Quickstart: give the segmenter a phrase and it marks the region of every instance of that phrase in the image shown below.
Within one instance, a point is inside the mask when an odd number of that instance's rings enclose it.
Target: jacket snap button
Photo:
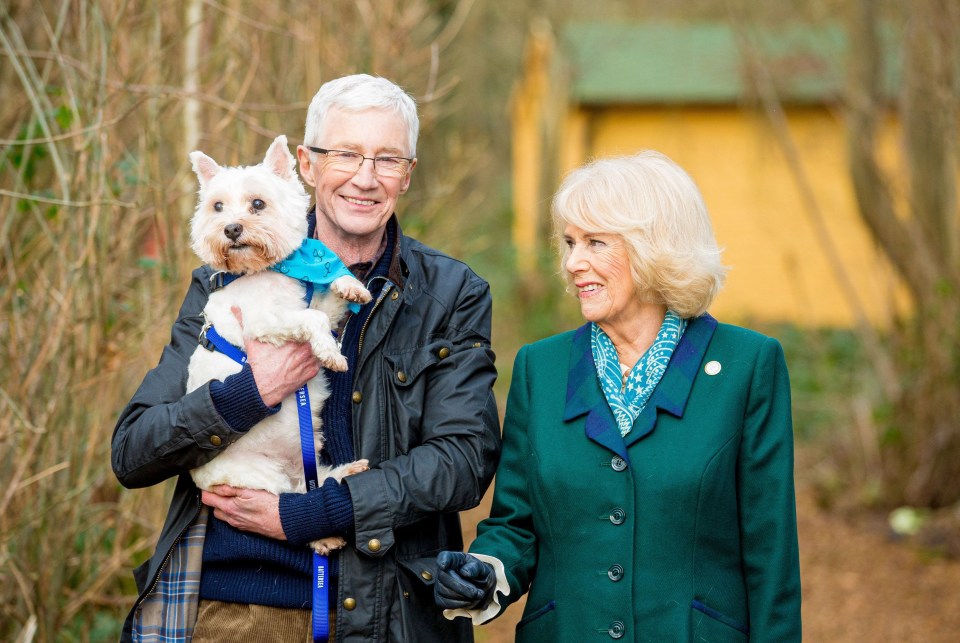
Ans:
[[[611,581],[618,582],[623,578],[624,574],[624,570],[622,566],[618,564],[614,564],[614,565],[610,567],[607,574]]]
[[[209,442],[214,446],[219,446],[222,444],[222,440],[219,435],[214,435],[209,438]]]
[[[356,600],[353,598],[346,598],[343,602],[343,606],[346,610],[351,611],[356,608]]]
[[[362,393],[359,391],[354,391],[351,398],[354,403],[360,403],[362,400]]]
[[[448,347],[443,347],[439,350],[438,355],[440,359],[444,359],[450,355],[450,351]]]
[[[609,636],[614,639],[618,639],[622,638],[625,634],[625,626],[623,622],[619,621],[614,621],[610,626],[608,631]]]
[[[479,342],[475,342],[473,345],[474,348],[479,348],[483,345]]]
[[[394,290],[391,294],[391,299],[393,300],[397,300],[399,296],[399,292],[396,290]]]
[[[368,548],[371,552],[376,552],[380,551],[381,547],[381,542],[377,539],[372,539],[367,542]]]
[[[407,375],[402,371],[398,371],[397,374],[397,378],[400,383],[405,383],[407,380]]]
[[[425,570],[421,572],[421,576],[424,580],[428,581],[432,580],[433,576],[430,572]]]
[[[615,525],[621,525],[625,520],[625,511],[621,508],[616,508],[612,510],[609,516],[610,521]]]
[[[611,466],[614,471],[619,472],[624,471],[627,467],[627,463],[622,457],[618,456],[614,456],[611,461]]]

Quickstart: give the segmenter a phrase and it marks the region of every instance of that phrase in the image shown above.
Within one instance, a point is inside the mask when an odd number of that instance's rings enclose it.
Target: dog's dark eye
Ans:
[[[265,208],[265,202],[259,198],[252,201],[252,205],[255,210],[261,210]]]
[[[214,206],[215,211],[220,212],[224,211],[223,210],[223,203],[218,201],[219,202],[215,202],[213,208]]]

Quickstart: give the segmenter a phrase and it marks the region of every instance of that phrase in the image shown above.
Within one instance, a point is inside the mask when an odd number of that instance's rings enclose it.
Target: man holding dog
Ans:
[[[359,74],[324,83],[309,107],[304,142],[297,150],[302,178],[315,191],[316,207],[310,214],[310,234],[326,244],[370,290],[374,299],[341,325],[338,338],[350,369],[345,373],[327,373],[331,392],[322,412],[325,464],[341,464],[365,457],[371,469],[303,494],[280,494],[224,487],[200,494],[187,472],[212,458],[320,371],[307,344],[289,343],[279,347],[248,340],[244,348],[249,359],[241,372],[185,395],[186,368],[202,325],[199,315],[212,288],[208,266],[197,270],[158,366],[149,372],[119,420],[113,439],[113,469],[125,487],[146,487],[178,475],[176,492],[154,556],[135,572],[141,594],[125,624],[123,640],[295,641],[310,640],[312,573],[310,541],[331,536],[343,536],[349,545],[330,556],[331,641],[472,641],[469,622],[446,620],[433,602],[432,582],[437,551],[463,548],[457,512],[477,505],[493,477],[500,451],[499,423],[492,388],[496,375],[490,343],[491,303],[488,284],[463,264],[402,234],[395,212],[397,200],[407,191],[416,162],[417,114],[413,99],[390,81]]]

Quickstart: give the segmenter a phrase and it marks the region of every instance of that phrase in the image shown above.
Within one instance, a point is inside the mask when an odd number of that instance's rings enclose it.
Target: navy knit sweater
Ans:
[[[329,478],[320,488],[304,494],[281,494],[280,499],[280,516],[287,543],[236,529],[211,515],[205,537],[200,592],[200,599],[263,605],[276,607],[309,609],[311,605],[312,550],[304,545],[314,540],[334,535],[347,536],[353,531],[353,506],[347,486]],[[387,243],[383,254],[366,279],[374,299],[348,320],[342,331],[341,349],[348,362],[347,372],[324,371],[332,391],[321,412],[324,447],[320,454],[320,463],[326,465],[344,464],[354,460],[350,401],[360,333],[385,282],[393,256],[396,235],[395,224],[387,226]],[[218,411],[230,426],[239,431],[246,431],[263,418],[280,409],[266,407],[259,395],[249,365],[244,365],[242,371],[219,382],[211,382],[211,396]],[[330,595],[336,594],[337,558],[335,553],[330,556]]]

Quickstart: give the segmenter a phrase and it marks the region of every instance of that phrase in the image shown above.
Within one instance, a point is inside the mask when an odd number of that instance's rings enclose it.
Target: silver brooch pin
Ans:
[[[711,376],[719,374],[722,368],[721,364],[717,361],[711,361],[704,365],[704,371],[706,374]]]

